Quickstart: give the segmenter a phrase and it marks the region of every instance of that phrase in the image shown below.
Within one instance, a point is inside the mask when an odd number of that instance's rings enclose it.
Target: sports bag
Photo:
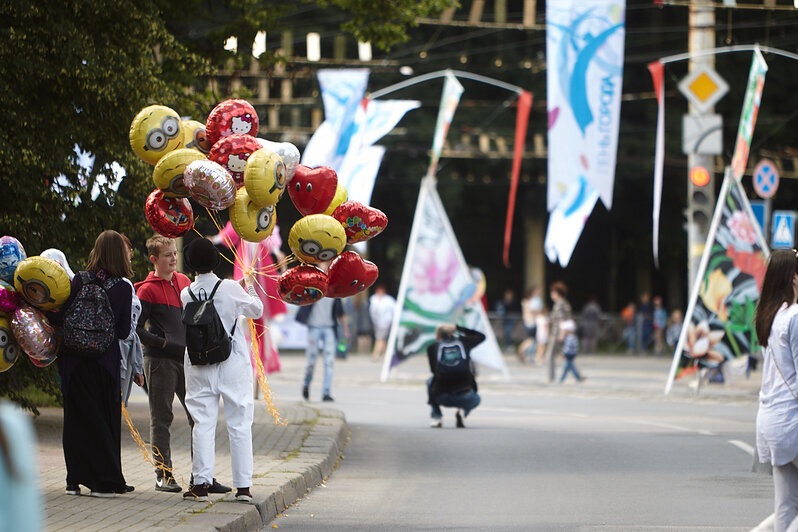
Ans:
[[[69,355],[95,359],[103,356],[117,339],[116,335],[115,318],[107,294],[107,290],[114,286],[120,279],[112,278],[102,281],[98,278],[93,279],[88,272],[83,271],[78,273],[84,283],[65,312],[62,329],[63,338],[62,351]]]
[[[232,348],[232,335],[235,331],[236,323],[229,335],[225,329],[214,305],[213,298],[222,281],[220,279],[215,285],[210,295],[205,299],[199,300],[189,287],[188,292],[192,300],[185,305],[182,314],[182,320],[186,330],[185,336],[188,355],[192,365],[208,365],[222,362],[228,359]]]

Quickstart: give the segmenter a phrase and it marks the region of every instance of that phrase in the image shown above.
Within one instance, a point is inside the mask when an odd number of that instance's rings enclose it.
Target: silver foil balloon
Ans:
[[[192,198],[202,206],[214,210],[221,210],[231,207],[235,201],[237,189],[234,179],[227,169],[214,161],[206,160],[198,160],[189,164],[184,173],[184,183]]]
[[[300,161],[300,153],[297,147],[291,143],[287,142],[275,142],[260,138],[256,138],[263,148],[271,151],[277,154],[282,158],[286,171],[286,183],[290,182],[294,177],[296,168]]]
[[[43,363],[53,362],[58,350],[58,339],[54,329],[42,312],[28,305],[24,305],[15,310],[11,323],[12,331],[20,346],[31,358]]]

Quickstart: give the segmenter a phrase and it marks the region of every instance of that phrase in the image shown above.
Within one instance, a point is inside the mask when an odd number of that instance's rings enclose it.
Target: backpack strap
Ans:
[[[208,299],[213,299],[214,296],[216,292],[222,281],[223,280],[219,280],[215,285]]]
[[[222,282],[222,279],[216,282],[210,296],[206,297],[205,301],[213,299],[214,296],[218,288]],[[189,287],[187,287],[189,294],[194,301],[199,301],[198,299]],[[231,338],[234,334],[237,326],[237,319],[236,319],[230,333]]]

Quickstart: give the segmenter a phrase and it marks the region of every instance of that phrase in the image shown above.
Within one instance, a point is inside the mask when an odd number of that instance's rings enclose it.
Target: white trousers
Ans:
[[[781,466],[773,466],[773,476],[775,492],[775,511],[774,532],[785,532],[783,531],[795,532],[798,528],[798,469],[794,461]]]
[[[186,354],[185,361],[186,391],[186,406],[194,421],[192,434],[193,444],[193,456],[192,471],[195,484],[211,483],[214,476],[215,434],[219,408],[219,398],[223,401],[224,412],[228,430],[233,482],[235,488],[251,488],[253,469],[252,429],[254,409],[252,369],[246,354],[234,349],[229,358],[222,363],[203,366],[192,366]]]

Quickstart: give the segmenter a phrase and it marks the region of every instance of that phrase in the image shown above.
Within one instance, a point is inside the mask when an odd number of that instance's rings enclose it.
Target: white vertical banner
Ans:
[[[369,206],[375,182],[385,150],[383,146],[363,146],[355,153],[346,157],[342,166],[338,172],[339,183],[345,187],[348,193],[348,200],[356,201]]]
[[[381,378],[382,382],[387,380],[391,369],[412,355],[425,355],[427,346],[435,341],[436,326],[446,323],[454,323],[486,334],[486,340],[473,349],[471,356],[475,362],[502,372],[506,379],[509,375],[493,331],[479,297],[480,287],[465,260],[432,179],[428,177],[422,180],[397,298],[396,312],[387,343]]]
[[[625,29],[625,0],[546,0],[548,148],[548,182],[547,205],[550,212],[573,183],[581,176],[596,190],[605,206],[610,210],[612,203],[621,101]]]
[[[454,75],[449,71],[447,71],[440,103],[435,129],[430,164],[428,168],[427,176],[434,177],[436,173],[438,163],[443,146],[446,137],[455,112],[464,89]]]
[[[583,229],[599,198],[598,192],[581,176],[580,177],[559,201],[555,209],[551,212],[544,242],[544,250],[550,262],[559,262],[562,267],[567,266]]]

